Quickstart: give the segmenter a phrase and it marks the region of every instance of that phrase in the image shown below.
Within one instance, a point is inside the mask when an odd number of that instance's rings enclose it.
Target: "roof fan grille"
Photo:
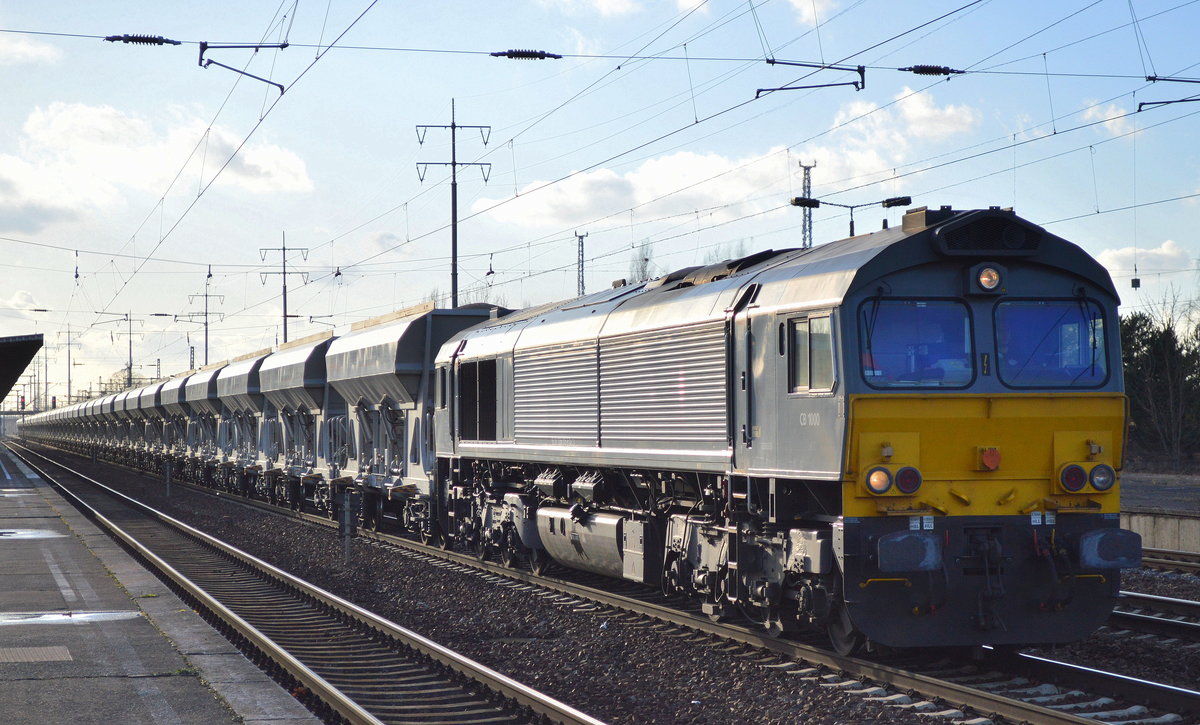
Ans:
[[[938,236],[947,254],[969,254],[983,252],[995,254],[1018,255],[1034,254],[1038,251],[1041,235],[1034,230],[1006,219],[992,217],[982,219],[954,228],[941,230]]]

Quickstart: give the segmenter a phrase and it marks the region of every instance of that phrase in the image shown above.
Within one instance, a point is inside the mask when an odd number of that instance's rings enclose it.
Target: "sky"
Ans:
[[[1200,202],[1198,104],[1200,2],[1193,0],[956,1],[828,0],[531,0],[387,3],[364,0],[182,3],[0,1],[0,255],[0,335],[45,333],[48,348],[38,360],[40,389],[63,401],[93,392],[132,362],[135,377],[168,376],[205,363],[204,309],[208,302],[207,360],[215,363],[284,342],[282,283],[287,282],[287,339],[329,331],[432,299],[450,305],[451,163],[457,160],[459,303],[487,301],[515,308],[577,295],[579,236],[583,234],[585,289],[594,292],[630,276],[641,259],[652,275],[765,249],[801,246],[802,211],[787,202],[802,193],[802,164],[811,165],[812,197],[851,206],[859,234],[899,221],[904,209],[882,209],[882,199],[911,195],[914,206],[1006,207],[1094,254],[1111,271],[1127,312],[1195,298]],[[828,204],[812,212],[816,245],[847,236],[848,211]],[[107,42],[106,35],[163,36],[179,45]],[[514,49],[544,51],[562,58],[526,59],[491,55]],[[918,74],[917,65],[947,67],[953,74]]]

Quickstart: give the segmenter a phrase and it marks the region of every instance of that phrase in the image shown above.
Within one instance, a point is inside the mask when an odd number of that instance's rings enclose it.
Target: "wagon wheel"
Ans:
[[[481,562],[486,561],[491,554],[493,549],[491,544],[480,537],[478,537],[472,542],[473,546],[473,552],[477,560]]]
[[[361,512],[365,529],[372,532],[378,532],[382,523],[383,513],[383,497],[376,493],[371,493],[362,497]]]

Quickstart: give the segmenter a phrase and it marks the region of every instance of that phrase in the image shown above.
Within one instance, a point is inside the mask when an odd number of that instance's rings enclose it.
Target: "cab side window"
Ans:
[[[828,316],[796,318],[779,327],[785,341],[780,350],[788,356],[788,391],[794,393],[831,391],[834,385],[833,342],[831,321]]]

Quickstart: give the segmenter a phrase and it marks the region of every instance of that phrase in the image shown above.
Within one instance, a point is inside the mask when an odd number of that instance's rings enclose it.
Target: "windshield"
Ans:
[[[1103,384],[1107,377],[1107,360],[1105,348],[1103,314],[1098,304],[1082,299],[1065,300],[1005,301],[996,306],[997,369],[1001,380],[1012,387],[1093,387]]]
[[[966,387],[974,377],[973,358],[971,350],[971,324],[966,305],[960,302],[941,300],[891,300],[873,299],[865,302],[860,309],[860,339],[863,352],[863,376],[868,384],[877,388],[910,387]]]

